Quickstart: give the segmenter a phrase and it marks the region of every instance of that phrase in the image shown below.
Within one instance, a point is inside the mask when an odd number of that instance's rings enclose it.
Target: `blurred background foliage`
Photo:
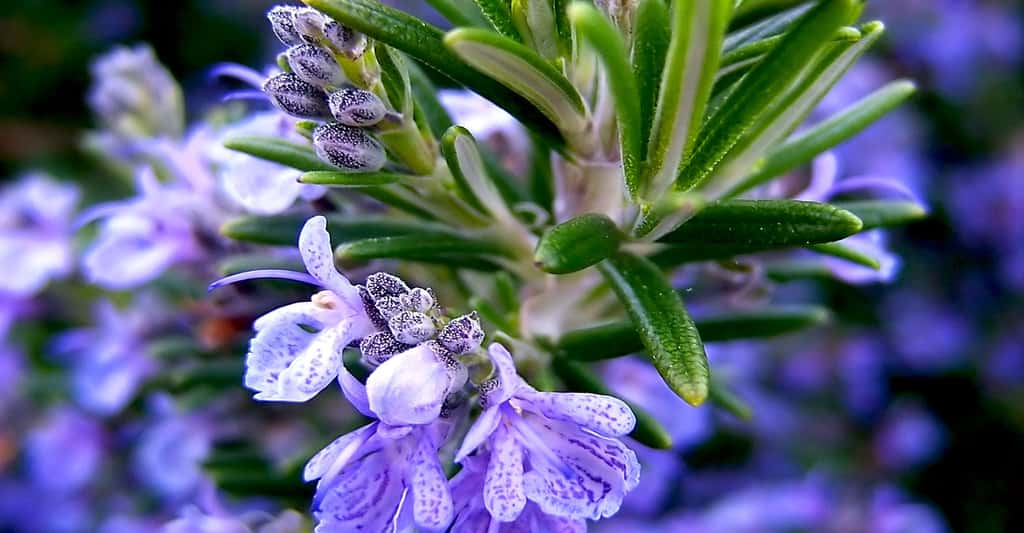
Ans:
[[[804,450],[807,466],[825,464],[854,478],[897,478],[915,495],[938,506],[955,531],[1024,531],[1018,501],[1024,486],[1024,310],[1024,70],[1022,5],[1011,0],[887,0],[870,4],[869,11],[888,23],[888,37],[840,88],[863,94],[887,79],[910,76],[922,89],[907,108],[872,127],[839,152],[846,169],[860,173],[884,172],[904,179],[932,206],[932,218],[893,233],[893,247],[903,258],[902,272],[892,285],[856,287],[823,281],[811,289],[824,293],[839,316],[828,329],[775,344],[769,358],[776,371],[764,386],[811,407],[807,420],[820,432],[836,424],[845,428],[828,448]],[[104,176],[76,146],[92,120],[84,103],[90,59],[115,45],[148,42],[185,88],[192,119],[223,92],[206,76],[211,64],[230,61],[257,67],[269,61],[275,48],[263,16],[271,0],[192,0],[173,2],[118,0],[67,1],[17,0],[5,3],[0,19],[0,162],[5,180],[30,167],[45,167],[61,178],[103,184]],[[713,440],[687,455],[691,468],[745,461],[758,447],[739,431]],[[879,389],[882,400],[860,411],[831,405],[832,386]],[[879,443],[898,409],[924,412],[929,421]],[[911,466],[885,464],[894,447],[933,444]],[[423,2],[405,2],[422,11]],[[869,353],[862,361],[849,353]],[[879,369],[862,374],[864,364]]]

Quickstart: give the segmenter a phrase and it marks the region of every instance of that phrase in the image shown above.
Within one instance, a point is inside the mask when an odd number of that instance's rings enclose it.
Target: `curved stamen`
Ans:
[[[230,275],[215,281],[208,286],[208,293],[216,289],[226,285],[253,279],[282,279],[300,282],[320,286],[320,283],[312,276],[307,273],[280,269],[259,269]]]
[[[267,96],[263,91],[249,89],[245,90],[231,91],[221,97],[220,101],[224,102],[244,100],[263,101],[267,101]]]
[[[222,77],[235,79],[245,83],[253,87],[260,88],[267,77],[259,72],[243,65],[232,63],[222,63],[216,65],[210,69],[208,76],[212,79]]]

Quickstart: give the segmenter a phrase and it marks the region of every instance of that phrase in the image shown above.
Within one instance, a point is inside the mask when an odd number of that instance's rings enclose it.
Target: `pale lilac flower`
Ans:
[[[240,122],[230,126],[223,131],[222,138],[212,143],[208,156],[217,169],[227,195],[246,210],[253,213],[264,214],[278,213],[292,206],[298,198],[313,200],[322,196],[326,191],[325,187],[298,183],[298,178],[301,173],[297,170],[225,148],[222,142],[228,137],[240,135],[261,135],[302,142],[306,140],[295,131],[295,120],[283,114],[275,112],[255,113]]]
[[[137,178],[138,197],[94,206],[83,215],[84,222],[102,218],[99,236],[83,257],[83,271],[90,281],[105,288],[119,290],[135,287],[153,280],[174,264],[199,260],[204,256],[204,247],[193,223],[199,207],[194,191],[180,184],[161,184],[151,169],[147,168],[139,172]]]
[[[252,271],[230,276],[212,284],[211,289],[229,283],[261,277],[277,277],[315,284],[325,288],[306,302],[295,303],[274,310],[258,318],[253,325],[257,335],[252,339],[246,361],[245,386],[256,391],[255,399],[273,401],[304,402],[316,395],[334,380],[342,369],[342,349],[376,331],[376,326],[373,322],[358,288],[336,270],[325,217],[317,216],[306,221],[299,236],[298,247],[309,274],[286,271]]]
[[[55,341],[54,350],[68,361],[71,367],[71,381],[72,393],[79,404],[91,413],[103,416],[113,415],[121,411],[134,397],[141,383],[156,370],[156,364],[147,354],[143,336],[145,329],[153,318],[153,301],[145,299],[143,304],[122,312],[109,301],[103,300],[96,305],[93,315],[98,319],[94,327],[73,330],[63,334]]]
[[[50,281],[67,275],[73,267],[70,224],[71,216],[79,197],[79,192],[73,185],[60,183],[48,176],[36,173],[27,175],[0,191],[0,295],[5,294],[10,297],[28,297],[39,291]]]
[[[151,401],[153,412],[148,425],[139,437],[133,458],[133,469],[137,478],[152,491],[167,500],[178,501],[194,494],[204,479],[202,464],[211,451],[214,432],[212,421],[198,414],[180,413],[171,403],[169,397],[158,396]]]
[[[34,485],[53,493],[64,495],[80,491],[94,480],[104,456],[104,429],[93,419],[71,408],[61,408],[50,412],[40,424],[29,432],[25,441],[28,472]]]
[[[454,513],[453,503],[444,471],[438,457],[438,449],[447,439],[453,424],[451,413],[446,412],[427,425],[392,426],[377,420],[335,440],[311,459],[304,468],[304,480],[319,480],[312,510],[319,523],[315,531],[321,533],[356,531],[405,531],[415,525],[426,530],[443,530],[451,523]],[[339,379],[343,392],[356,409],[366,416],[376,418],[376,414],[370,410],[366,388],[342,367]]]
[[[496,376],[481,385],[480,403],[484,410],[467,434],[456,457],[460,463],[474,451],[490,453],[490,459],[482,492],[485,506],[497,522],[515,521],[524,510],[528,501],[537,504],[543,513],[574,519],[598,519],[610,516],[617,512],[625,495],[638,484],[640,467],[635,453],[615,438],[628,434],[635,426],[635,418],[629,408],[620,400],[605,396],[581,393],[549,393],[537,391],[518,376],[511,354],[502,345],[494,343],[488,351],[496,371]]]

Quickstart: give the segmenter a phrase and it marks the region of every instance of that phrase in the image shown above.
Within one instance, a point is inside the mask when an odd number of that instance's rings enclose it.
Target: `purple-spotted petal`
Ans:
[[[434,420],[439,416],[449,385],[449,377],[446,365],[437,359],[431,346],[425,343],[394,356],[386,361],[371,373],[366,383],[367,396],[370,409],[384,423],[397,426],[426,424]]]
[[[339,473],[330,484],[319,487],[314,502],[314,514],[319,522],[316,531],[322,533],[346,531],[393,532],[393,526],[400,509],[405,490],[398,472],[393,469],[392,459],[385,451],[368,455],[358,462],[351,464]]]
[[[316,216],[309,219],[305,224],[300,234],[298,243],[300,254],[309,273],[319,281],[321,285],[335,292],[351,307],[361,306],[361,300],[355,287],[343,276],[338,272],[335,266],[333,250],[330,243],[330,237],[326,229],[326,219],[322,216]]]
[[[532,392],[523,395],[526,405],[546,416],[558,420],[575,423],[602,435],[611,437],[626,435],[632,431],[636,422],[635,416],[625,402],[613,397],[597,394],[581,393]]]
[[[254,324],[256,334],[250,343],[250,347],[246,362],[245,386],[261,393],[276,391],[279,376],[312,341],[316,335],[303,327],[319,330],[323,328],[317,308],[312,302],[300,302],[276,309],[257,319]]]
[[[334,327],[327,328],[319,333],[303,352],[279,375],[277,395],[257,395],[255,399],[301,402],[307,401],[329,385],[337,376],[342,363],[342,350],[352,340],[348,328],[344,328],[345,322]]]
[[[530,453],[531,470],[525,475],[524,486],[527,497],[539,505],[542,511],[549,514],[570,518],[595,520],[611,516],[619,510],[624,496],[638,484],[640,467],[635,453],[619,441],[584,432],[573,424],[531,417],[527,421],[549,446],[561,463],[568,466],[573,474],[567,476],[559,466]]]
[[[431,444],[429,439],[421,438],[410,457],[410,469],[409,482],[413,496],[413,511],[416,524],[428,530],[444,530],[454,518],[454,507],[448,485],[448,480],[438,460],[437,451]]]
[[[323,477],[332,470],[340,471],[354,458],[359,450],[374,433],[378,424],[372,423],[344,435],[334,440],[308,461],[304,468],[303,479],[308,482]]]
[[[459,463],[463,463],[464,459],[480,447],[490,436],[495,430],[501,420],[501,413],[497,406],[483,410],[477,419],[467,432],[459,449],[455,456],[455,461]]]
[[[512,434],[507,429],[499,428],[493,435],[491,454],[486,474],[483,494],[485,506],[494,519],[501,522],[512,522],[521,514],[526,504],[523,482],[524,469],[523,462],[523,450]]]

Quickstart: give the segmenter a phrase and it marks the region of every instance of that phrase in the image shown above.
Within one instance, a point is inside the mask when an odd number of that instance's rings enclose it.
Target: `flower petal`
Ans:
[[[309,273],[325,287],[335,292],[352,308],[356,308],[362,305],[357,289],[342,275],[336,269],[329,235],[326,229],[326,219],[322,216],[316,216],[309,219],[305,224],[299,236],[298,246],[305,265]]]
[[[365,416],[372,418],[377,418],[370,409],[365,385],[357,380],[343,364],[339,367],[338,381],[344,395],[356,410]]]
[[[337,475],[331,483],[318,488],[314,502],[313,513],[319,521],[316,531],[323,533],[338,531],[368,531],[379,532],[392,531],[393,522],[399,510],[405,490],[398,473],[393,470],[391,459],[387,453],[379,452],[367,456],[358,462],[350,465]]]
[[[310,481],[321,478],[331,470],[340,465],[339,470],[343,469],[355,456],[360,447],[373,435],[378,424],[372,423],[341,436],[333,441],[311,458],[305,465],[303,475],[304,481]]]
[[[635,426],[636,420],[630,408],[622,401],[616,398],[599,394],[581,393],[533,392],[522,395],[526,405],[550,418],[567,422],[572,422],[605,436],[622,436],[631,432]]]
[[[316,335],[301,326],[305,326],[319,330],[325,326],[320,321],[320,315],[312,302],[300,302],[276,309],[260,317],[254,322],[255,336],[251,341],[246,363],[245,386],[261,393],[270,393],[277,390],[279,376],[312,342]]]
[[[500,411],[496,406],[483,410],[477,419],[467,432],[459,449],[455,456],[455,462],[462,463],[473,451],[477,450],[496,429],[501,419]]]
[[[434,420],[439,416],[449,384],[449,376],[445,365],[438,360],[429,344],[425,343],[394,356],[386,361],[371,373],[366,383],[367,396],[370,409],[384,423],[397,426],[426,424]]]
[[[512,522],[521,514],[526,504],[526,498],[523,487],[523,451],[519,444],[508,430],[500,428],[493,435],[491,456],[486,475],[483,494],[485,506],[495,520],[502,522]]]
[[[584,432],[573,424],[531,417],[527,421],[557,456],[562,464],[567,465],[576,476],[568,476],[556,465],[533,453],[529,457],[532,469],[524,476],[524,486],[527,497],[538,504],[544,513],[570,518],[595,520],[611,516],[617,512],[626,493],[633,489],[639,481],[640,466],[635,453],[619,441]]]
[[[337,377],[342,364],[342,350],[351,340],[351,327],[347,320],[334,327],[327,328],[320,332],[304,351],[280,374],[276,398],[262,398],[257,394],[256,399],[266,399],[301,402],[308,400],[325,388]]]
[[[421,438],[409,459],[410,473],[410,484],[413,497],[413,511],[416,524],[427,530],[444,530],[454,519],[454,507],[448,485],[448,480],[439,462],[436,449],[427,438]]]
[[[481,400],[487,407],[505,402],[523,388],[528,387],[518,374],[511,354],[504,346],[498,343],[492,343],[488,348],[488,353],[495,368],[496,388],[487,391],[486,398],[482,396]]]

